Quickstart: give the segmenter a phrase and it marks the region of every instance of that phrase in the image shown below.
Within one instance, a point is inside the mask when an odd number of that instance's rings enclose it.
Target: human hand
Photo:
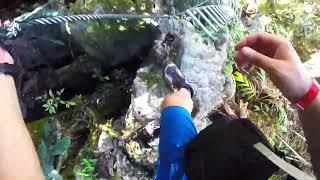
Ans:
[[[0,47],[0,63],[3,63],[14,64],[14,61],[12,57],[4,48]]]
[[[312,83],[312,78],[307,72],[302,63],[298,55],[291,44],[290,41],[282,37],[274,36],[270,34],[264,33],[256,33],[251,35],[250,35],[238,43],[235,47],[237,51],[236,60],[239,67],[244,67],[248,65],[255,65],[265,70],[269,75],[272,81],[282,92],[289,100],[293,102],[301,98],[308,90]]]

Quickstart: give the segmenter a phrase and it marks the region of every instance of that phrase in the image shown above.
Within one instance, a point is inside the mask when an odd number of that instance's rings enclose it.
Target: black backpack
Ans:
[[[236,119],[220,114],[215,114],[213,117],[213,124],[208,127],[199,133],[197,137],[187,144],[185,151],[185,169],[188,179],[193,180],[212,180],[217,179],[221,180],[244,179],[248,180],[253,179],[268,179],[272,174],[278,170],[278,167],[270,161],[253,147],[254,144],[260,142],[270,149],[273,149],[268,141],[258,128],[247,119]]]

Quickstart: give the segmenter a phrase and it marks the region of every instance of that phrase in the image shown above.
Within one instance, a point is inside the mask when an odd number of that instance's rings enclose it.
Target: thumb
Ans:
[[[265,70],[268,70],[273,68],[274,59],[271,58],[260,53],[249,47],[243,47],[240,51],[239,53],[241,53],[241,57],[246,61],[251,64],[253,64]]]

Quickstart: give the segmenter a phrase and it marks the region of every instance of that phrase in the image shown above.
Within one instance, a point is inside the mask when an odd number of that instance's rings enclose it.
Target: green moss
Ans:
[[[148,90],[154,86],[156,84],[162,80],[162,79],[159,75],[154,73],[150,71],[151,72],[143,72],[139,74],[139,76],[145,83],[146,81],[146,83]]]
[[[25,125],[27,125],[27,128],[31,136],[34,143],[35,144],[36,144],[40,143],[41,139],[41,128],[42,128],[44,124],[49,122],[49,117],[48,117],[35,121],[32,122]]]

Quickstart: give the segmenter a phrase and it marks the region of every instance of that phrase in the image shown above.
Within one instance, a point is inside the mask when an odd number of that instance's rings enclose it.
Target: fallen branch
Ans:
[[[306,138],[305,137],[294,130],[290,128],[288,129],[291,130],[293,132],[303,140],[306,141]]]

